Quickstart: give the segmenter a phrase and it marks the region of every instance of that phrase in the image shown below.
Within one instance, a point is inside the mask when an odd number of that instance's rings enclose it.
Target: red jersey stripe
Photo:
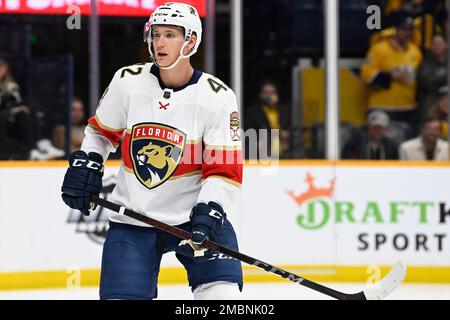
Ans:
[[[105,137],[115,146],[117,147],[122,137],[123,130],[110,130],[108,129],[98,121],[96,117],[93,117],[89,118],[88,123],[96,129]]]
[[[131,135],[130,133],[126,133],[124,136],[121,147],[122,160],[124,165],[128,168],[132,170],[133,170],[132,160],[130,154],[130,147]]]
[[[242,184],[243,165],[243,161],[242,150],[211,150],[207,149],[205,152],[205,157],[202,166],[202,179],[206,179],[210,176],[220,176],[233,181],[238,184]]]

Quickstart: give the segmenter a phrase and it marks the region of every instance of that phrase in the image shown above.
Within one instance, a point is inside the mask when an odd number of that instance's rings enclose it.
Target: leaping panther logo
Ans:
[[[130,152],[133,164],[134,172],[140,182],[149,189],[155,188],[169,179],[176,169],[182,158],[186,137],[183,132],[175,128],[169,126],[156,123],[143,123],[133,126],[130,147]]]
[[[150,177],[148,181],[151,183],[156,183],[162,180],[166,174],[170,171],[174,171],[174,169],[177,165],[173,159],[170,156],[173,150],[173,146],[167,146],[163,147],[155,145],[151,142],[139,150],[137,158],[139,166],[143,166],[149,171]]]

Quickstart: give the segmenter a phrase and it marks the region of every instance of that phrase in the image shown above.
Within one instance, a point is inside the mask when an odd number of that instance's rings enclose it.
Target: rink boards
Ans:
[[[241,252],[314,280],[323,281],[374,281],[385,273],[395,261],[402,260],[408,267],[407,282],[450,283],[450,198],[448,188],[450,177],[450,163],[436,163],[291,161],[283,161],[269,165],[245,165],[240,214],[229,216],[238,233]],[[107,225],[107,212],[98,209],[87,219],[65,206],[60,197],[60,188],[66,167],[66,161],[56,161],[41,163],[19,162],[0,162],[0,289],[85,286],[98,284],[102,245]],[[168,255],[163,260],[159,283],[186,283],[186,275],[173,255]],[[252,267],[244,267],[246,281],[286,281]],[[104,180],[104,195],[108,195],[114,187],[119,161],[107,164]]]

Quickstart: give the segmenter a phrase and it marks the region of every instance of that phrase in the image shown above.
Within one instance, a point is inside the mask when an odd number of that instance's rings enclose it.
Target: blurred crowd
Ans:
[[[448,52],[448,47],[446,31],[446,14],[445,1],[397,0],[385,1],[371,1],[372,4],[379,5],[383,12],[383,29],[373,33],[370,40],[370,46],[363,64],[360,69],[360,77],[368,89],[368,97],[367,106],[359,106],[367,110],[365,123],[359,127],[346,123],[341,124],[341,159],[394,160],[449,160],[450,154],[448,139]],[[286,120],[287,110],[280,104],[276,86],[263,82],[256,104],[246,110],[244,125],[246,129],[276,129],[279,135],[258,143],[258,147],[271,148],[273,157],[290,158],[289,124]],[[323,152],[318,156],[313,151],[313,157],[324,157]],[[268,153],[260,153],[261,158]]]
[[[360,78],[367,87],[368,97],[367,105],[361,106],[366,112],[364,125],[341,124],[340,144],[342,159],[399,160],[449,160],[450,154],[448,139],[448,37],[446,27],[447,18],[444,0],[379,0],[367,1],[367,5],[376,4],[382,9],[382,29],[374,31],[369,40],[370,45],[359,73]],[[75,96],[71,101],[70,116],[49,128],[39,121],[32,103],[22,99],[20,86],[15,80],[7,60],[0,58],[0,153],[0,160],[37,160],[64,159],[68,153],[80,148],[88,118],[83,101]],[[257,134],[256,148],[252,154],[246,145],[247,158],[258,158],[269,157],[290,158],[299,157],[292,152],[295,133],[291,125],[292,110],[285,97],[280,97],[279,87],[274,81],[265,80],[260,83],[259,91],[253,102],[244,106],[243,129],[267,134]],[[300,157],[314,157],[305,150]]]
[[[413,42],[413,36],[416,26],[413,16],[401,17],[395,25],[395,31],[390,37],[382,38],[371,45],[361,69],[361,77],[369,88],[367,123],[360,131],[359,135],[347,141],[343,147],[342,158],[347,159],[376,159],[427,160],[449,160],[448,127],[447,44],[444,34],[438,33],[432,34],[429,48],[422,51],[418,45]],[[396,128],[394,134],[388,135],[390,127]]]
[[[52,128],[44,128],[47,124],[37,120],[37,116],[32,104],[26,103],[22,98],[20,87],[14,78],[8,62],[4,59],[0,58],[0,144],[2,147],[0,150],[0,160],[44,160],[63,159],[68,148],[72,151],[80,148],[83,137],[86,121],[84,103],[78,98],[74,98],[71,103],[70,130],[69,136],[66,131],[66,121],[62,120]],[[66,146],[67,136],[70,140]]]

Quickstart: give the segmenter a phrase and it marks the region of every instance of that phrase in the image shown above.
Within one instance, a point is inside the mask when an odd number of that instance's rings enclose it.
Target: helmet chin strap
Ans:
[[[164,66],[161,66],[157,63],[156,58],[152,52],[151,47],[151,41],[149,44],[149,50],[151,54],[151,58],[152,58],[154,64],[155,64],[161,69],[165,70],[169,70],[175,67],[181,59],[185,59],[190,57],[192,54],[192,52],[186,56],[183,53],[184,48],[185,48],[188,43],[189,42],[185,42],[181,48],[180,51],[178,58],[172,63],[168,66],[162,67]]]
[[[156,65],[161,69],[165,70],[169,70],[175,67],[178,63],[183,57],[180,54],[177,59],[171,64],[170,65],[165,67],[161,66],[155,62]]]

